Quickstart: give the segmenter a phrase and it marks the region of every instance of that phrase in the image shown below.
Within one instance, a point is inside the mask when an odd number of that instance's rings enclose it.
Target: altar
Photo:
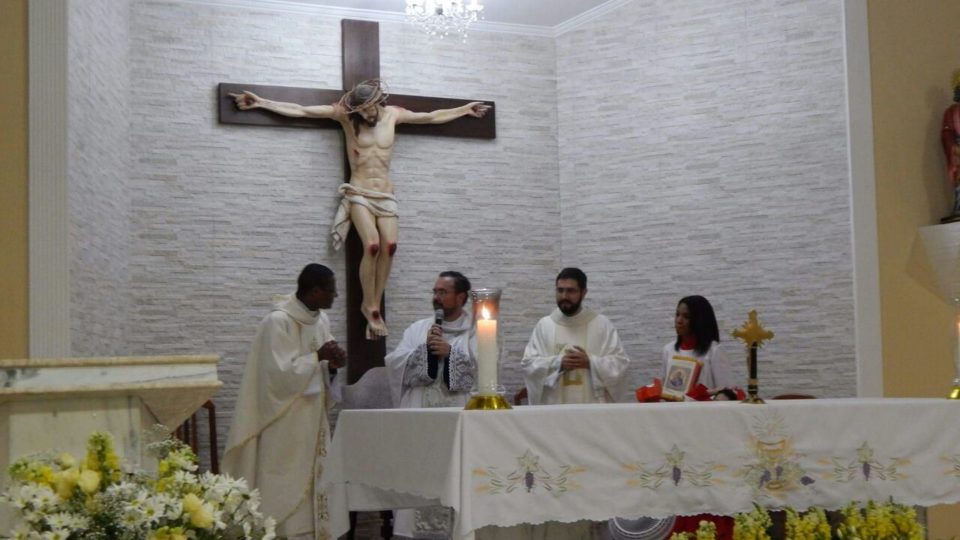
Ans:
[[[471,539],[480,527],[579,519],[604,520],[614,517],[664,516],[708,512],[728,515],[751,510],[753,505],[839,508],[851,501],[888,500],[919,506],[960,502],[960,403],[943,399],[877,399],[778,400],[761,406],[736,403],[680,403],[528,406],[506,411],[466,411],[459,409],[346,410],[339,417],[322,483],[328,488],[334,538],[348,530],[347,510],[371,510],[443,504],[455,510],[455,538]]]
[[[144,459],[142,433],[157,424],[173,430],[194,412],[221,387],[217,372],[218,355],[195,355],[191,356],[153,356],[137,357],[0,359],[0,466],[5,472],[8,465],[18,458],[32,453],[50,450],[65,451],[77,456],[85,455],[87,438],[95,431],[106,431],[113,435],[117,452],[130,463],[139,464]],[[5,473],[0,480],[0,487],[8,481]]]

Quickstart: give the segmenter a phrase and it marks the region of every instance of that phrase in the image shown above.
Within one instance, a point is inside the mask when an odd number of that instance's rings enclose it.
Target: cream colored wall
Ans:
[[[22,358],[28,355],[28,317],[27,170],[27,0],[4,0],[0,5],[0,97],[0,119],[0,181],[0,266],[0,358]]]
[[[953,374],[953,308],[935,293],[935,283],[918,238],[918,227],[936,224],[948,211],[952,198],[945,176],[939,136],[942,111],[953,101],[949,77],[960,65],[957,46],[960,42],[960,3],[955,0],[925,0],[919,3],[896,0],[870,0],[868,7],[871,60],[882,331],[884,396],[944,397],[948,392]],[[930,510],[930,538],[950,537],[960,530],[960,506],[943,506]]]

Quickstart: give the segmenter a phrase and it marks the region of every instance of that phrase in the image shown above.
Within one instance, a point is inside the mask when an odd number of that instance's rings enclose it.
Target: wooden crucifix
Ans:
[[[226,124],[341,129],[341,124],[337,120],[282,116],[264,109],[238,110],[235,99],[229,95],[250,91],[276,102],[323,105],[337,102],[349,90],[362,81],[379,78],[379,33],[378,22],[341,20],[342,42],[342,78],[343,90],[333,90],[223,83],[218,88],[219,122]],[[367,319],[361,311],[361,303],[363,296],[359,270],[365,249],[356,231],[352,226],[345,242],[348,375],[348,384],[354,383],[370,368],[383,365],[386,348],[384,339],[366,339]],[[466,138],[495,139],[495,112],[492,102],[484,102],[490,109],[482,118],[464,117],[445,123],[434,124],[402,123],[396,126],[396,133],[423,134]],[[453,109],[467,105],[470,101],[466,100],[390,94],[388,103],[412,111],[432,111],[440,109]],[[351,178],[351,156],[344,156],[346,180]],[[385,302],[381,302],[379,313],[385,318]]]

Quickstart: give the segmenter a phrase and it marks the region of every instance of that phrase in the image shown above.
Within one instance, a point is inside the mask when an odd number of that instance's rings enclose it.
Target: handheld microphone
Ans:
[[[435,379],[438,373],[439,364],[440,358],[428,349],[427,351],[428,371],[428,375],[431,379]],[[435,309],[435,324],[439,326],[443,323],[444,313],[443,309]]]

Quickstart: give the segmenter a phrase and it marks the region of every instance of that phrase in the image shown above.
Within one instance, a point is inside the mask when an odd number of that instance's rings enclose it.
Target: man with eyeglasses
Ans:
[[[472,326],[472,316],[464,309],[471,283],[461,272],[446,271],[439,274],[432,291],[434,315],[414,322],[405,330],[398,346],[384,358],[389,375],[392,397],[395,407],[408,408],[463,406],[467,403],[476,375],[476,342]],[[443,538],[448,536],[452,522],[452,510],[442,507],[432,507],[413,510],[400,510],[395,512],[394,535],[403,538]]]
[[[346,364],[346,354],[333,338],[327,316],[322,310],[329,309],[337,295],[334,272],[321,264],[309,264],[300,272],[296,293],[277,298],[271,311],[260,323],[246,364],[222,463],[223,472],[237,478],[245,478],[250,486],[261,491],[261,511],[278,520],[277,534],[282,537],[312,540],[315,536],[315,516],[324,516],[320,508],[322,498],[314,492],[330,440],[327,410],[332,404],[330,393],[331,373]],[[325,527],[321,520],[317,526]]]

